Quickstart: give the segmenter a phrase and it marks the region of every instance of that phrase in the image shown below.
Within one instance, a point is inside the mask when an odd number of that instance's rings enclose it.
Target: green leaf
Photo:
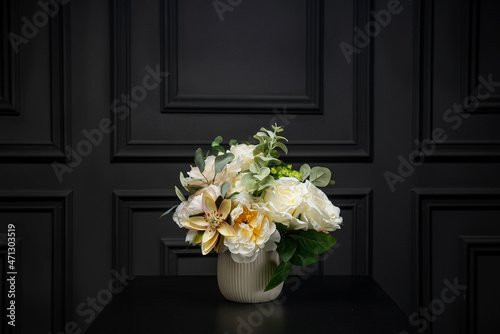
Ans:
[[[288,150],[285,144],[280,142],[277,142],[275,145],[275,146],[280,148],[281,149],[286,153],[284,154],[288,154]]]
[[[259,173],[259,167],[254,163],[252,163],[249,168],[250,172],[255,173],[255,174]]]
[[[198,168],[199,168],[201,174],[202,172],[203,174],[205,167],[205,163],[202,150],[200,149],[202,148],[198,148],[195,153],[195,163]]]
[[[267,149],[267,143],[263,143],[256,146],[253,151],[253,155],[256,156],[260,154],[260,153],[264,153]]]
[[[310,252],[315,254],[319,254],[324,252],[332,247],[336,243],[336,239],[330,235],[322,232],[318,232],[314,230],[306,230],[308,231],[301,230],[298,235],[289,235],[294,239],[299,242],[299,246],[305,251]]]
[[[317,262],[318,260],[314,254],[310,252],[306,251],[300,247],[298,247],[295,253],[290,260],[290,262],[294,265],[300,266],[304,266],[312,264]]]
[[[277,249],[276,249],[282,261],[289,261],[292,257],[297,249],[297,243],[293,238],[287,237],[283,237],[277,245]]]
[[[180,205],[175,205],[173,206],[168,210],[161,215],[160,218],[161,218],[167,215],[178,207]]]
[[[211,145],[212,145],[212,147],[216,146],[220,146],[218,145],[222,142],[223,138],[221,136],[217,136],[214,140]]]
[[[270,169],[268,167],[264,167],[257,173],[259,174],[254,175],[254,179],[255,178],[259,180],[262,180],[267,177],[270,173]]]
[[[324,187],[328,185],[331,179],[331,172],[328,168],[322,167],[316,167],[318,166],[311,168],[310,177],[310,182],[319,187]]]
[[[335,185],[337,183],[333,180],[332,180],[328,183],[331,185]]]
[[[221,146],[212,146],[212,150],[213,150],[215,154],[224,153],[225,153],[225,149]]]
[[[222,172],[228,163],[229,163],[234,159],[234,155],[231,153],[225,153],[227,154],[220,155],[215,158],[215,172],[218,173]]]
[[[303,164],[300,168],[299,172],[302,174],[302,180],[300,181],[303,181],[307,179],[309,177],[311,170],[310,166],[307,164]]]
[[[232,138],[229,142],[229,145],[232,146],[237,146],[238,144],[237,140],[233,139]]]
[[[185,200],[186,202],[186,199],[184,195],[182,193],[176,185],[175,188],[175,192],[177,196],[180,200],[184,202]]]
[[[230,189],[231,185],[230,183],[226,182],[221,186],[221,196],[224,198],[228,190]]]
[[[252,194],[256,191],[258,190],[258,184],[256,180],[252,179],[246,183],[245,187],[248,193]]]
[[[205,231],[198,231],[195,235],[193,239],[193,243],[196,244],[201,243],[202,241],[203,236],[204,232]]]
[[[270,281],[267,285],[264,291],[267,291],[272,289],[276,287],[286,280],[286,279],[289,275],[291,271],[291,263],[289,262],[281,262],[279,266],[277,267],[273,273]]]
[[[264,179],[260,181],[258,186],[258,190],[261,191],[269,187],[273,186],[276,182],[276,181],[273,176],[269,175],[264,178]]]
[[[281,233],[279,234],[284,234],[285,232],[296,231],[292,229],[285,226],[284,224],[280,223],[275,223],[276,227],[276,229]]]

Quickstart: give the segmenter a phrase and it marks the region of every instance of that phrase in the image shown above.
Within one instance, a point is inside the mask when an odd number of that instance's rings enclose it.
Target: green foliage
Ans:
[[[221,186],[221,195],[223,199],[226,195],[228,190],[230,189],[231,185],[230,183],[226,182]]]
[[[223,171],[227,164],[228,164],[234,159],[234,155],[231,153],[225,153],[225,154],[217,156],[215,159],[215,173],[219,173]]]
[[[200,148],[198,148],[195,153],[195,161],[194,161],[197,167],[199,168],[201,174],[202,172],[203,174],[205,167],[205,163],[202,149]]]
[[[315,254],[321,254],[333,246],[336,242],[335,238],[325,233],[312,230],[293,230],[280,223],[276,223],[276,229],[280,232],[281,238],[279,243],[277,243],[277,251],[282,261],[280,265],[276,268],[266,289],[266,291],[278,285],[287,278],[291,269],[291,265],[303,266],[312,264],[317,262],[318,260]]]
[[[186,202],[186,199],[184,195],[182,193],[176,185],[175,188],[175,192],[177,196],[180,200],[184,202],[185,200]]]
[[[294,265],[300,266],[304,266],[312,264],[317,262],[318,260],[315,255],[314,253],[309,252],[305,250],[301,247],[299,247],[290,260],[290,262]]]
[[[272,174],[274,178],[279,179],[283,177],[293,177],[301,181],[303,177],[301,173],[301,172],[292,169],[292,165],[284,165],[282,166],[276,166],[271,168],[271,174]]]
[[[277,244],[277,249],[276,249],[282,261],[289,261],[295,253],[297,249],[297,243],[294,239],[287,237],[286,237]]]
[[[173,206],[161,215],[160,218],[161,218],[167,215],[178,207],[180,205],[175,205]]]
[[[274,271],[270,281],[266,287],[264,291],[267,291],[272,289],[276,287],[288,278],[289,275],[291,271],[291,263],[287,261],[284,261],[280,263],[280,264]]]

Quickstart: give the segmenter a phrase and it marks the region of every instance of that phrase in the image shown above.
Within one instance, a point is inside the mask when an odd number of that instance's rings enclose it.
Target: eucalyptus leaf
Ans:
[[[221,186],[221,196],[224,198],[225,197],[228,190],[230,189],[231,185],[230,183],[226,182]]]
[[[229,163],[234,159],[234,155],[231,153],[225,153],[225,154],[217,156],[215,159],[215,172],[218,173],[222,172],[228,163]]]
[[[259,180],[262,180],[267,177],[270,173],[270,169],[268,167],[264,167],[257,173],[259,174],[254,175],[254,179],[255,178]]]
[[[261,191],[269,187],[273,186],[276,182],[276,181],[273,176],[269,175],[264,178],[264,179],[260,181],[258,187],[258,191]]]
[[[221,153],[225,153],[225,149],[221,146],[212,146],[212,151],[213,149],[214,153],[218,154]]]
[[[280,142],[277,142],[275,145],[275,146],[280,148],[281,149],[286,153],[284,154],[288,154],[288,150],[285,144]]]
[[[297,243],[293,238],[287,237],[283,237],[277,245],[277,249],[276,249],[282,261],[289,261],[292,257],[297,249]]]
[[[330,182],[331,178],[331,172],[328,168],[322,167],[316,167],[318,166],[311,168],[310,177],[310,182],[314,184],[315,186],[319,187],[323,187],[327,186]]]
[[[303,164],[300,168],[299,172],[302,174],[302,181],[306,180],[309,176],[311,171],[311,167],[307,164]]]
[[[175,192],[177,196],[180,200],[184,202],[185,200],[186,202],[186,199],[184,195],[182,193],[176,185],[175,188]]]
[[[216,146],[220,146],[219,145],[223,140],[224,139],[220,136],[217,136],[212,143],[212,147]]]
[[[237,146],[238,144],[237,140],[233,139],[232,138],[229,142],[229,145],[232,146]]]
[[[205,161],[203,156],[203,152],[201,148],[198,148],[195,153],[195,163],[198,168],[199,168],[201,174],[202,172],[203,174],[205,167]]]
[[[161,218],[167,215],[178,207],[180,205],[175,205],[173,206],[168,210],[161,215],[160,218]]]
[[[281,283],[287,279],[291,271],[291,263],[287,261],[285,262],[281,262],[278,267],[277,267],[273,273],[270,281],[267,285],[264,291],[267,291],[272,289],[276,287],[281,284]]]

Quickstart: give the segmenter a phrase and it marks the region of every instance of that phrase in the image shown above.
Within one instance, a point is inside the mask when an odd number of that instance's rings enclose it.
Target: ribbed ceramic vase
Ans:
[[[255,261],[248,263],[238,263],[233,260],[229,251],[226,251],[218,254],[217,275],[219,288],[223,296],[228,300],[241,303],[256,303],[267,302],[276,299],[279,295],[283,287],[283,283],[273,289],[268,291],[264,291],[271,278],[273,272],[279,263],[279,254],[275,251],[260,251]]]

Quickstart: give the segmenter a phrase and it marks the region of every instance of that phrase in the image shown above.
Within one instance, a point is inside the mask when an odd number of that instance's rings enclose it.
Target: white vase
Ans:
[[[218,254],[217,275],[219,288],[223,296],[228,300],[241,303],[254,303],[267,302],[276,299],[279,295],[283,287],[283,283],[276,287],[268,291],[264,291],[271,278],[273,272],[279,264],[279,254],[275,251],[260,251],[256,259],[250,263],[238,263],[233,260],[229,251],[226,251]]]

